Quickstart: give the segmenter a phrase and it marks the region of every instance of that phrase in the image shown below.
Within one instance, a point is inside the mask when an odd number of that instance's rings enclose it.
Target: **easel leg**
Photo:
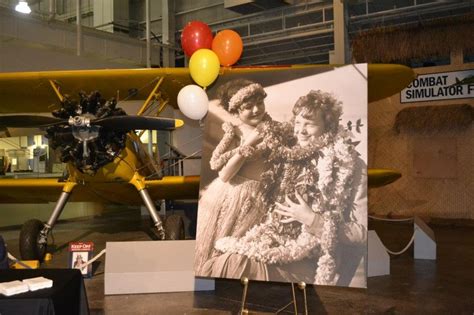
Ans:
[[[303,291],[304,303],[305,312],[303,313],[306,315],[308,315],[307,299],[306,290],[306,283],[302,281],[298,283],[298,287]]]
[[[292,291],[293,303],[292,301],[294,308],[294,313],[297,314],[298,314],[297,302],[296,299],[295,288],[294,283],[291,283]]]
[[[291,301],[284,306],[278,310],[277,309],[276,314],[278,314],[286,309],[292,304],[293,304],[294,312],[295,315],[299,314],[298,313],[297,303],[296,299],[295,288],[294,283],[291,283],[292,295],[292,301]]]
[[[243,289],[242,300],[240,315],[245,315],[249,314],[249,310],[245,308],[249,279],[246,277],[242,277],[241,282],[244,287]],[[278,314],[289,307],[293,303],[294,313],[296,315],[298,315],[298,311],[296,297],[295,288],[295,284],[291,282],[292,294],[292,300],[284,306],[278,310],[277,310],[275,314]],[[308,315],[307,297],[306,292],[306,283],[302,281],[297,284],[299,289],[303,291],[304,305],[304,315]]]
[[[240,315],[248,314],[248,309],[245,308],[246,300],[247,296],[247,292],[248,286],[249,281],[247,277],[242,277],[241,279],[241,283],[244,285],[242,299]]]

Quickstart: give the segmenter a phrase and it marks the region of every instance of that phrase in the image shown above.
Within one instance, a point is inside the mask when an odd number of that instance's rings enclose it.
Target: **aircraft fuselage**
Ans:
[[[130,182],[133,178],[137,176],[137,172],[141,176],[147,176],[147,170],[148,170],[142,158],[149,156],[139,153],[145,153],[139,151],[141,150],[139,140],[128,137],[125,148],[121,150],[113,162],[111,162],[98,169],[94,175],[91,175],[80,172],[72,163],[68,163],[67,167],[70,175],[69,180],[79,183],[84,183],[91,184],[96,183],[119,182]]]

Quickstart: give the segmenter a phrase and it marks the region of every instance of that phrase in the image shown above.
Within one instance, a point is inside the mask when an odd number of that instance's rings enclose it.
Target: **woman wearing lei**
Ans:
[[[200,276],[209,276],[209,272],[204,265],[208,260],[216,254],[214,248],[216,240],[227,236],[240,237],[254,225],[260,223],[263,216],[267,212],[262,197],[263,193],[260,183],[260,177],[271,148],[277,148],[279,139],[275,134],[279,128],[279,123],[273,121],[270,116],[266,113],[264,100],[266,93],[261,85],[249,80],[238,79],[229,82],[221,87],[219,93],[220,105],[231,114],[239,118],[240,123],[236,125],[225,121],[222,126],[224,134],[220,142],[214,150],[209,164],[212,170],[218,171],[218,176],[203,192],[199,201],[199,212],[197,228],[198,241],[196,245],[195,266],[196,274]]]
[[[361,242],[364,238],[364,226],[354,220],[352,210],[355,194],[362,178],[359,173],[362,169],[357,167],[357,154],[346,131],[338,124],[342,111],[341,104],[329,94],[319,91],[312,91],[297,101],[293,109],[294,133],[296,144],[290,148],[280,147],[272,152],[270,158],[273,162],[273,168],[263,174],[262,186],[276,197],[275,208],[269,212],[264,222],[253,227],[242,238],[230,237],[223,238],[216,242],[216,249],[222,253],[215,265],[224,268],[214,268],[211,275],[237,278],[244,276],[257,280],[285,281],[335,285],[340,282],[340,242]],[[277,177],[280,181],[274,182]]]

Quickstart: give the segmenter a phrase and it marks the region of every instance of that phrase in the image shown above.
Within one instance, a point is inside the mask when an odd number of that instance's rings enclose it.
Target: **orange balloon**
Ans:
[[[236,63],[239,59],[242,53],[243,49],[243,43],[241,38],[239,34],[232,30],[224,30],[217,33],[212,42],[212,50],[218,55],[219,61],[222,66],[230,66]]]

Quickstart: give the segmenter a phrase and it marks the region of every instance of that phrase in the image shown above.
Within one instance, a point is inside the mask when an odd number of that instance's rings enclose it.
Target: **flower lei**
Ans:
[[[322,234],[320,238],[310,233],[305,225],[292,223],[286,224],[282,223],[276,213],[270,212],[265,222],[253,227],[242,238],[226,237],[218,240],[215,245],[215,249],[221,252],[241,254],[260,262],[272,264],[283,264],[317,256],[318,262],[314,283],[321,284],[335,284],[338,279],[335,256],[338,241],[337,238],[339,226],[343,221],[344,211],[349,208],[348,204],[354,172],[354,168],[357,154],[349,140],[349,135],[341,128],[335,136],[323,135],[316,144],[304,152],[302,147],[293,149],[281,148],[272,152],[271,156],[274,161],[288,161],[282,169],[283,162],[271,169],[275,171],[286,171],[279,189],[272,189],[279,191],[280,197],[296,189],[296,186],[302,187],[306,192],[303,197],[315,212],[322,216],[323,222]],[[291,165],[296,169],[302,170],[301,164],[306,164],[307,169],[303,176],[295,175]],[[279,176],[268,171],[266,177]],[[294,184],[298,178],[298,185]],[[293,180],[289,178],[294,175]]]
[[[335,255],[337,244],[337,237],[339,226],[343,223],[344,211],[351,209],[348,204],[349,198],[352,192],[351,189],[353,181],[355,164],[357,155],[353,145],[349,142],[350,137],[346,130],[340,129],[336,137],[333,145],[323,148],[321,152],[323,156],[322,160],[317,166],[319,175],[318,184],[318,188],[321,193],[312,205],[313,212],[322,210],[326,212],[323,216],[324,221],[321,239],[322,254],[318,262],[318,266],[315,277],[315,283],[320,284],[336,284],[337,280]],[[329,157],[334,156],[331,162]]]
[[[252,228],[241,238],[231,237],[225,237],[216,241],[215,245],[215,249],[223,253],[232,253],[244,255],[257,261],[270,264],[284,264],[310,257],[314,257],[318,252],[318,239],[308,232],[305,226],[302,226],[300,232],[296,235],[282,233],[282,225],[276,215],[269,215],[264,223],[257,225]]]
[[[235,149],[231,151],[227,151],[229,147],[235,136],[234,126],[229,122],[223,122],[222,127],[224,134],[220,142],[216,147],[213,152],[210,161],[210,168],[213,170],[218,170],[224,166],[227,162],[235,153]]]
[[[254,147],[246,146],[248,145],[242,145],[229,151],[230,144],[236,139],[235,126],[230,122],[225,122],[221,125],[224,132],[224,136],[214,150],[210,160],[210,166],[212,170],[219,170],[229,161],[231,157],[238,153],[247,158],[257,154],[258,153],[268,153],[268,151],[278,147],[281,143],[283,141],[284,135],[282,131],[281,123],[272,120],[268,114],[265,114],[260,124],[256,128],[256,129],[262,137],[262,141]]]

